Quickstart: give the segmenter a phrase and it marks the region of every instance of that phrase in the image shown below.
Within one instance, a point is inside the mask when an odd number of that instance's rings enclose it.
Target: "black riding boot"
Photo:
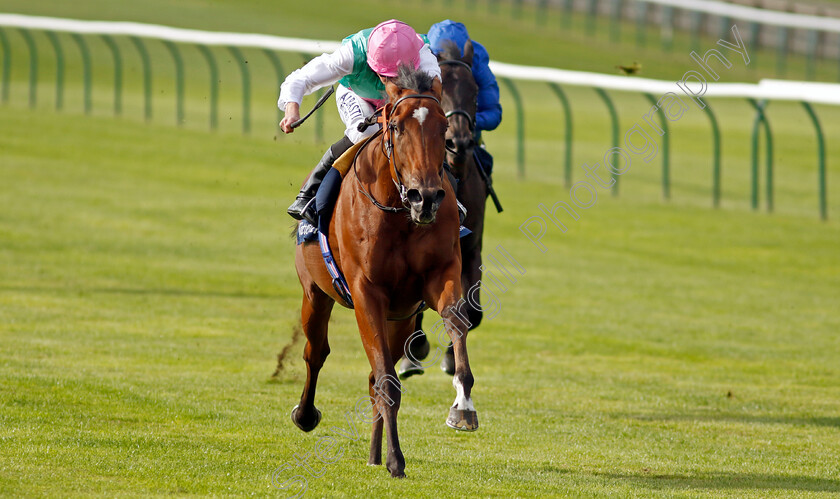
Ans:
[[[317,224],[317,218],[314,200],[315,195],[324,177],[338,157],[353,145],[349,138],[343,136],[341,140],[332,145],[325,153],[319,162],[312,171],[309,177],[304,184],[292,205],[288,208],[287,213],[296,220],[300,220],[305,218],[313,224]]]

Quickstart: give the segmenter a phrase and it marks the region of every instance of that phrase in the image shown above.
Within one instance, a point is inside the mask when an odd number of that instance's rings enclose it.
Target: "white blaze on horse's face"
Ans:
[[[424,107],[420,107],[415,109],[413,113],[413,117],[418,120],[421,128],[429,112],[428,108]]]
[[[453,385],[456,390],[456,398],[452,407],[458,410],[464,410],[473,411],[475,410],[472,399],[467,397],[466,398],[464,388],[458,376],[456,374],[453,378]]]

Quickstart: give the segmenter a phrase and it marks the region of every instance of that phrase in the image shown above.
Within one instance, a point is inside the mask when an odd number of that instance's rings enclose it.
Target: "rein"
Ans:
[[[375,133],[365,144],[357,150],[353,161],[354,175],[357,181],[360,185],[359,191],[369,199],[373,205],[383,211],[391,213],[397,213],[410,210],[409,204],[407,198],[407,189],[397,168],[393,140],[393,131],[396,127],[396,123],[390,123],[390,118],[387,114],[388,107],[386,106],[378,120],[382,124],[382,128]],[[356,169],[356,164],[358,156],[362,149],[375,137],[382,133],[382,145],[389,163],[393,170],[394,174],[393,181],[399,194],[402,206],[396,207],[384,205],[376,200],[370,192],[369,188],[364,188],[359,179]],[[391,107],[391,116],[398,105],[405,100],[413,98],[430,99],[441,105],[440,101],[434,96],[422,94],[409,94],[398,99]]]

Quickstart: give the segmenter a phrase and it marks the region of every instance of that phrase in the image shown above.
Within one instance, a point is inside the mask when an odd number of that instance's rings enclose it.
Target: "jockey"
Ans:
[[[477,110],[475,118],[475,138],[477,143],[481,144],[481,130],[492,131],[500,124],[502,117],[502,108],[499,101],[499,88],[495,77],[489,67],[489,58],[486,49],[474,40],[472,42],[474,52],[472,64],[473,75],[478,87],[477,104]],[[431,50],[436,55],[444,51],[444,47],[447,42],[454,42],[463,53],[465,42],[470,39],[466,27],[462,23],[446,20],[431,26],[427,36]],[[488,176],[492,169],[492,157],[483,146],[474,149]]]
[[[312,171],[288,211],[289,215],[298,220],[304,218],[314,225],[318,225],[317,215],[329,208],[337,196],[341,180],[340,172],[331,168],[336,159],[353,145],[374,134],[379,127],[370,127],[361,133],[356,127],[387,102],[384,84],[388,78],[395,77],[399,66],[404,64],[440,80],[440,70],[437,59],[423,39],[409,25],[393,19],[346,37],[334,53],[320,55],[286,77],[281,87],[277,106],[286,113],[279,125],[283,132],[292,134],[291,124],[300,118],[299,107],[303,96],[337,82],[336,99],[339,114],[346,127],[344,136],[329,148]],[[323,179],[324,187],[318,190]]]

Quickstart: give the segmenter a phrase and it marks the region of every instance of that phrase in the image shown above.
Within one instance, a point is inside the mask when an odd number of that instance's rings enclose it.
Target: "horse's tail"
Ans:
[[[295,221],[290,227],[290,231],[289,236],[291,239],[295,239],[297,234],[298,228],[300,221]]]

